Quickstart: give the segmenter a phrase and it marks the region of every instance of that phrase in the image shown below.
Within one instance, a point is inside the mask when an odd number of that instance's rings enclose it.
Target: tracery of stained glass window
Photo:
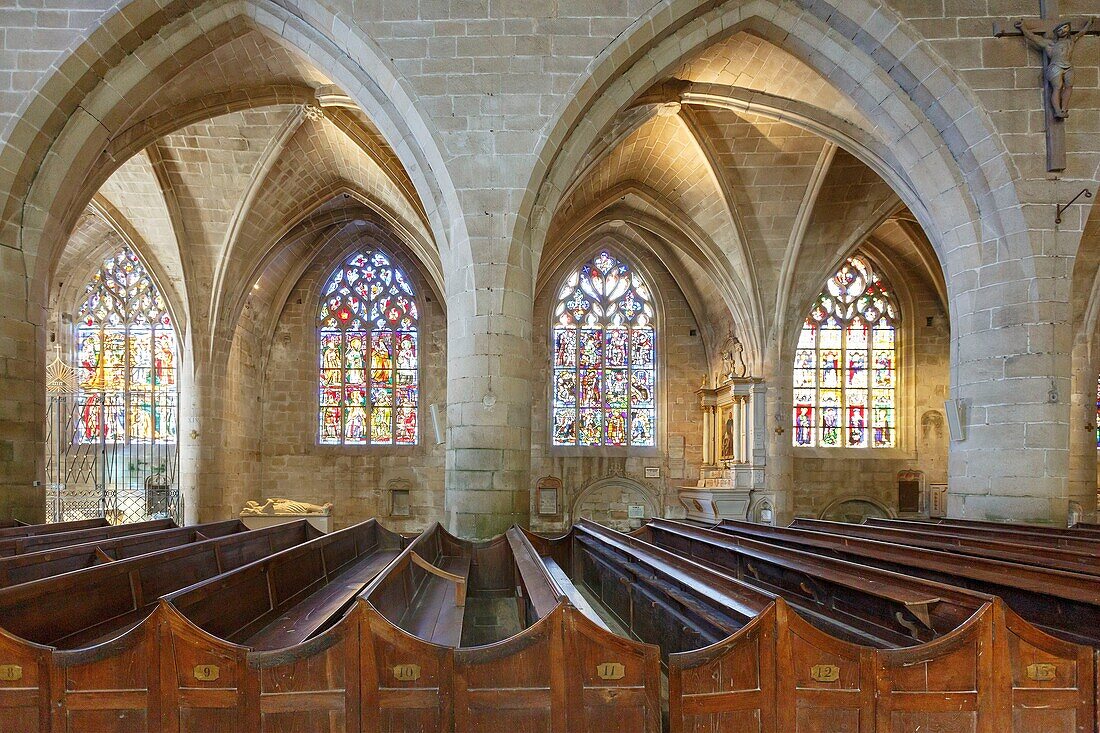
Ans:
[[[793,446],[865,448],[886,448],[896,446],[896,410],[897,377],[895,344],[898,313],[894,298],[886,284],[865,257],[857,254],[847,260],[829,280],[810,311],[800,334],[794,359]]]
[[[656,418],[656,360],[654,310],[648,284],[629,266],[603,251],[568,277],[559,292],[552,331],[553,368],[552,439],[554,446],[654,446]]]
[[[77,370],[81,401],[77,438],[82,442],[135,443],[175,443],[177,438],[177,342],[165,301],[142,263],[129,247],[124,247],[104,261],[101,268],[87,285],[77,319]]]
[[[418,309],[414,288],[405,273],[391,262],[390,256],[379,250],[368,250],[349,256],[332,274],[323,289],[319,315],[320,347],[319,380],[319,439],[322,444],[373,445],[415,445],[418,441]]]

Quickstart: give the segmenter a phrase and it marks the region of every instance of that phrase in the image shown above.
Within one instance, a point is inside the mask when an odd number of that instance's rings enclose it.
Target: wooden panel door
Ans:
[[[502,642],[485,646],[454,650],[454,709],[456,733],[471,733],[483,731],[506,731],[510,733],[566,733],[566,713],[563,636],[564,607],[560,604],[554,611],[520,634]]]
[[[599,731],[603,733],[659,733],[661,725],[659,650],[657,646],[630,641],[598,627],[581,612],[569,606],[566,610],[566,667],[571,731]]]
[[[777,718],[779,730],[800,733],[873,733],[875,722],[875,681],[872,649],[841,641],[814,628],[780,599],[777,599]]]
[[[993,686],[993,605],[988,603],[961,627],[937,640],[912,648],[874,651],[877,692],[876,733],[926,733],[938,730],[948,733],[993,733],[995,720]]]
[[[777,733],[775,714],[776,700],[776,607],[773,603],[742,629],[725,640],[702,649],[668,655],[670,733]]]
[[[133,731],[159,730],[161,701],[159,671],[160,614],[156,612],[117,639],[85,650],[53,652],[53,730],[57,733],[129,733]]]
[[[1094,730],[1096,694],[1095,654],[1092,648],[1063,641],[1047,635],[1022,619],[998,599],[995,604],[996,666],[997,689],[1005,719],[998,721],[997,729],[1023,733],[1042,731],[1046,733],[1086,733]]]

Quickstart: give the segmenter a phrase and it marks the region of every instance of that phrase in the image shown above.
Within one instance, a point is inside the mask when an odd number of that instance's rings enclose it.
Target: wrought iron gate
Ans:
[[[86,423],[88,411],[98,409],[95,400],[103,397],[72,392],[51,392],[47,397],[47,473],[46,521],[53,522],[99,517],[106,517],[114,524],[166,517],[170,517],[182,524],[183,509],[178,480],[178,443],[164,441],[108,440],[107,430],[90,437],[81,434],[81,426]],[[174,399],[157,406],[158,411],[176,411],[175,418],[178,425],[178,406]]]

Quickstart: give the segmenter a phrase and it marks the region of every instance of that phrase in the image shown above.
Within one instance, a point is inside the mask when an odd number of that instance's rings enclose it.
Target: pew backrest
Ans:
[[[249,530],[238,520],[231,520],[188,527],[167,529],[119,537],[95,540],[87,543],[0,558],[0,588],[49,577],[97,565],[204,540],[220,537]]]
[[[35,643],[73,648],[123,630],[142,620],[160,596],[234,568],[241,559],[260,557],[305,541],[316,534],[304,519],[297,522],[216,538],[30,582],[0,590],[0,627],[17,636]]]

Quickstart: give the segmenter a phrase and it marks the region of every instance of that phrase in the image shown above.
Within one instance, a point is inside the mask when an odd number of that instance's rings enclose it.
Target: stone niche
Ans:
[[[619,476],[614,476],[594,481],[580,491],[574,500],[571,512],[572,522],[582,518],[595,521],[620,531],[628,531],[640,527],[649,517],[660,516],[658,509],[659,503],[648,488],[633,479]]]
[[[723,519],[753,520],[768,523],[773,522],[775,499],[765,492],[766,437],[765,432],[765,401],[766,387],[761,379],[750,377],[731,377],[718,387],[703,387],[697,390],[703,415],[702,426],[703,459],[697,484],[679,488],[679,501],[687,513],[687,518],[707,522],[717,522]]]

